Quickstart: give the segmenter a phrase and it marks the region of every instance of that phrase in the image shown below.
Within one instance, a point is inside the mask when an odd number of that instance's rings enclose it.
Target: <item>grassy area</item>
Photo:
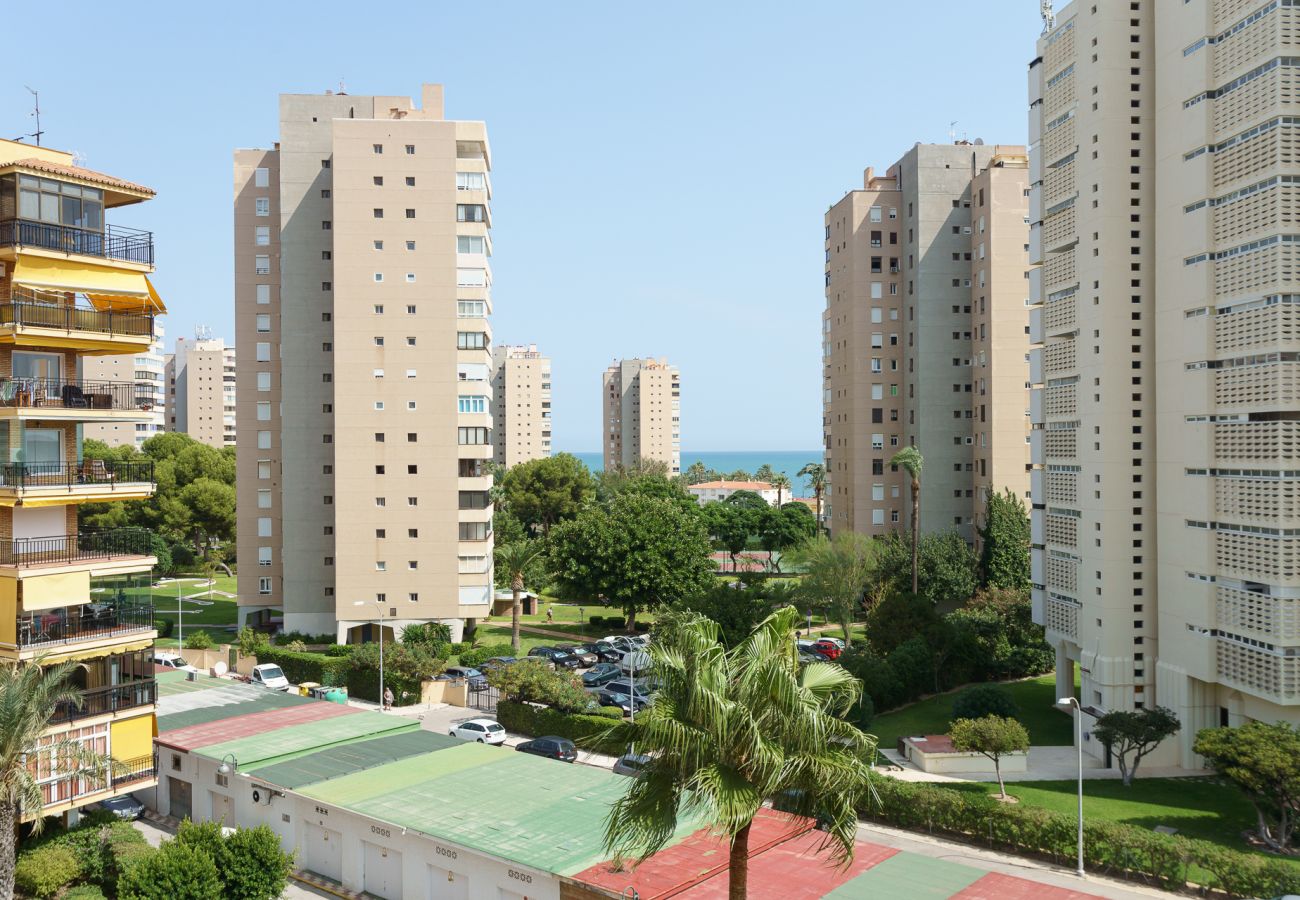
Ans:
[[[511,639],[511,629],[508,624],[504,626],[494,625],[480,625],[477,630],[475,638],[478,645],[510,643]],[[558,643],[565,643],[547,637],[521,632],[521,646],[520,653],[526,655],[531,648],[538,646],[552,646]]]
[[[1056,708],[1055,675],[1049,674],[1038,678],[1003,684],[1016,702],[1019,711],[1018,718],[1026,728],[1034,745],[1067,746],[1072,744],[1073,723],[1070,716]],[[867,730],[879,737],[879,747],[890,749],[896,747],[898,738],[913,735],[946,733],[950,721],[952,701],[962,688],[947,693],[934,696],[898,710],[878,715]]]
[[[224,597],[220,592],[236,595],[236,578],[219,575],[214,580],[211,598],[207,596],[207,583],[199,576],[181,576],[179,586],[182,599],[179,601],[183,616],[178,618],[177,582],[167,581],[156,587],[139,591],[135,599],[154,604],[157,620],[168,620],[174,623],[181,617],[184,631],[188,633],[199,630],[207,630],[217,644],[227,640],[237,621],[237,602],[234,596]],[[177,647],[175,638],[165,639],[159,638],[158,647]]]

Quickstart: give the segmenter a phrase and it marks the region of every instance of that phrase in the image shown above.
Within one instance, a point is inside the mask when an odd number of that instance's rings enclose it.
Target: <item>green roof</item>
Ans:
[[[373,712],[358,712],[266,731],[256,735],[203,746],[197,751],[200,755],[219,760],[229,753],[235,754],[242,768],[300,758],[328,747],[360,741],[380,735],[419,730],[419,721]]]
[[[293,789],[385,765],[392,762],[453,747],[463,746],[464,742],[450,736],[421,730],[400,733],[329,748],[286,762],[279,762],[248,769],[257,772],[257,777],[279,787]]]
[[[964,890],[987,873],[982,869],[912,853],[898,853],[881,862],[827,894],[823,900],[872,900],[879,897],[906,897],[910,900],[946,900]]]
[[[498,747],[467,743],[462,746],[403,760],[301,789],[300,794],[544,871],[569,876],[607,858],[602,846],[605,819],[611,805],[624,794],[629,782],[602,769],[544,759]],[[681,837],[695,829],[684,824],[678,832]]]
[[[242,715],[316,702],[297,694],[281,692],[232,683],[221,687],[208,686],[200,691],[165,693],[160,697],[157,719],[160,731],[168,731],[193,725],[203,724]]]

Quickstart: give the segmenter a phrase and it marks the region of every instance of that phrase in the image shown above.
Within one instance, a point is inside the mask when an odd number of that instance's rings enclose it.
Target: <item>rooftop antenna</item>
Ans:
[[[1053,9],[1053,0],[1040,0],[1040,14],[1044,22],[1043,34],[1047,34],[1050,31],[1055,28],[1056,21]]]
[[[207,325],[196,325],[195,330],[195,341],[205,341],[211,339],[212,333],[211,327]]]
[[[955,142],[956,136],[956,132],[955,127],[958,123],[957,119],[949,122],[949,128],[948,135],[950,142]]]
[[[39,92],[25,85],[23,85],[32,95],[34,99],[34,110],[29,115],[34,117],[36,122],[35,131],[19,138],[19,141],[26,137],[34,137],[37,146],[41,146],[41,140],[43,133],[41,127],[40,118],[41,112],[39,104]]]
[[[341,95],[346,95],[346,88],[344,79],[341,77],[339,81],[339,85],[338,92]]]

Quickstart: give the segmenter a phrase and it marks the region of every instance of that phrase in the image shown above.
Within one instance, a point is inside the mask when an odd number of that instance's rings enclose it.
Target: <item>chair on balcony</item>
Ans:
[[[61,389],[61,394],[62,404],[64,408],[87,408],[89,404],[82,390],[78,385],[70,384],[64,384]]]
[[[116,474],[110,471],[105,461],[100,459],[84,459],[81,465],[79,482],[85,484],[100,484],[112,482]]]

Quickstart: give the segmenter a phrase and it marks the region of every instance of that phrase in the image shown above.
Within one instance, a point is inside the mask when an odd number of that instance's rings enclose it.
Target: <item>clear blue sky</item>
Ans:
[[[1021,144],[1026,136],[1025,73],[1040,26],[1035,2],[851,0],[815,3],[585,2],[405,3],[74,3],[62,8],[82,50],[51,58],[46,40],[10,41],[0,87],[0,134],[7,139],[32,130],[27,84],[40,90],[46,145],[83,153],[86,165],[156,188],[157,199],[111,219],[155,231],[169,342],[203,324],[232,339],[231,149],[269,146],[276,139],[277,93],[335,90],[343,78],[350,93],[418,94],[421,82],[445,83],[448,117],[486,120],[493,148],[495,337],[498,342],[535,342],[553,357],[556,449],[599,448],[599,374],[614,356],[665,355],[682,370],[682,443],[688,450],[816,449],[821,433],[819,313],[823,305],[822,215],[828,206],[859,183],[864,166],[890,164],[916,141],[946,141],[951,119],[960,135]]]

